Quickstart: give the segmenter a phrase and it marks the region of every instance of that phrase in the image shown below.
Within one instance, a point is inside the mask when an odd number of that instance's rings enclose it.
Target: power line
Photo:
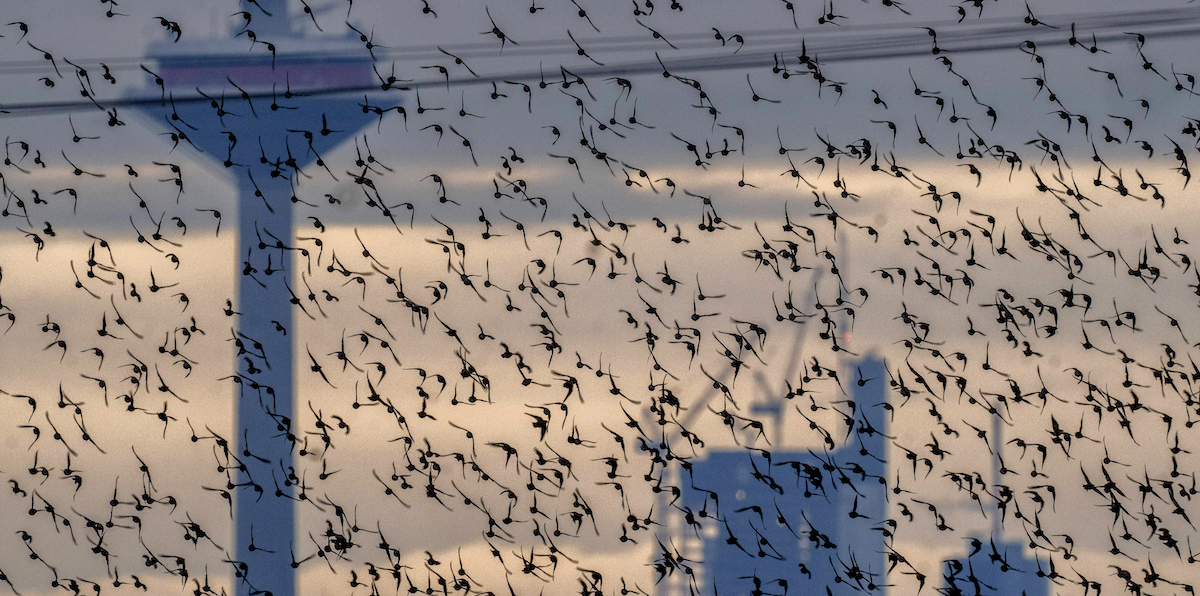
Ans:
[[[829,45],[815,39],[810,47],[804,38],[771,48],[730,55],[707,55],[661,61],[637,61],[600,66],[588,66],[569,69],[567,73],[580,78],[601,76],[636,75],[667,71],[684,72],[711,72],[773,65],[779,56],[799,52],[803,44],[818,63],[904,58],[930,54],[929,35],[923,30],[889,36],[869,33],[852,37],[840,36],[835,44]],[[938,34],[942,52],[956,54],[982,53],[1014,48],[1028,40],[1044,48],[1070,44],[1061,31],[1039,28],[1004,26],[984,30],[954,31]],[[323,96],[444,86],[488,84],[509,81],[544,80],[544,73],[529,70],[473,77],[444,78],[417,80],[398,80],[391,84],[352,85],[294,90],[293,96]],[[1118,21],[1111,15],[1097,15],[1097,29],[1124,29],[1158,26],[1164,29],[1142,34],[1158,40],[1200,35],[1200,11],[1188,9],[1157,11],[1136,22]],[[0,116],[23,116],[100,109],[125,108],[165,104],[163,97],[142,96],[109,100],[102,103],[89,101],[39,102],[2,106]],[[1128,39],[1131,33],[1113,30],[1096,33],[1097,42],[1114,42]],[[170,98],[176,105],[212,101],[209,97],[197,94]],[[196,65],[230,65],[225,56],[199,57]],[[274,91],[248,92],[251,99],[275,97]],[[334,61],[337,55],[311,54],[325,61]],[[172,66],[189,66],[189,61],[172,62]],[[265,59],[259,58],[253,64],[266,66]]]
[[[1055,30],[1021,24],[1015,26],[1009,18],[990,17],[962,24],[951,20],[899,26],[890,23],[847,27],[845,32],[833,32],[827,27],[796,29],[761,29],[737,32],[747,39],[744,45],[749,49],[764,45],[777,46],[780,40],[812,39],[814,44],[830,37],[870,40],[885,39],[888,32],[905,31],[904,38],[926,26],[937,30],[939,37],[946,39],[975,39],[1022,33],[1033,35],[1048,35]],[[1157,26],[1178,26],[1200,21],[1200,9],[1180,8],[1158,10],[1097,13],[1071,13],[1049,16],[1044,22],[1070,22],[1086,33],[1108,28],[1133,29]],[[492,58],[496,49],[493,41],[441,45],[413,45],[390,48],[376,46],[373,53],[382,60],[443,58],[442,49],[464,58]],[[631,36],[607,36],[593,39],[579,38],[588,44],[589,51],[606,52],[650,51],[663,48],[663,41],[652,41],[643,35]],[[212,54],[182,55],[155,58],[183,66],[260,64],[266,59],[260,54]],[[506,56],[519,56],[573,53],[577,50],[571,41],[555,39],[525,41],[507,51]],[[301,51],[278,54],[278,63],[305,62],[319,59],[329,61],[365,59],[362,52],[337,51],[333,52]],[[103,64],[115,71],[134,71],[147,62],[147,57],[92,58],[74,61],[82,67],[98,67]],[[0,75],[42,73],[49,72],[45,59],[0,62]],[[713,46],[713,32],[671,34],[672,43],[681,49],[704,49]],[[325,41],[321,38],[302,39],[298,42]]]

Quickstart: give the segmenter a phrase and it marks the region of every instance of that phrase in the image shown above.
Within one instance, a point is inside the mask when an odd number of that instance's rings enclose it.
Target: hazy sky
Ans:
[[[307,451],[291,461],[311,500],[297,505],[295,544],[265,546],[301,560],[339,531],[362,546],[299,566],[299,592],[318,593],[370,592],[368,566],[392,567],[375,536],[342,527],[382,531],[410,568],[404,589],[464,563],[477,592],[577,590],[582,569],[604,572],[603,594],[619,592],[622,577],[650,592],[658,537],[702,559],[678,532],[631,527],[627,514],[680,528],[684,511],[652,493],[646,473],[687,484],[677,462],[664,467],[640,450],[628,413],[658,442],[654,394],[669,388],[682,405],[665,427],[676,453],[702,460],[713,450],[820,451],[823,437],[803,416],[842,438],[844,401],[858,376],[846,351],[880,356],[912,399],[893,388],[889,483],[914,492],[888,500],[887,517],[901,521],[891,545],[940,588],[943,559],[966,556],[968,537],[988,535],[991,524],[948,473],[992,474],[990,405],[1019,389],[1030,404],[1001,407],[1007,484],[1023,512],[1058,494],[1034,521],[1009,518],[996,538],[1023,543],[1041,526],[1037,556],[1073,581],[1072,566],[1110,591],[1124,587],[1109,565],[1130,569],[1148,593],[1178,593],[1190,565],[1142,521],[1151,511],[1183,550],[1189,547],[1197,440],[1191,427],[1197,271],[1190,265],[1194,191],[1174,150],[1194,160],[1198,11],[1179,1],[1137,7],[1089,2],[952,4],[796,3],[794,18],[783,2],[654,4],[584,2],[492,3],[422,2],[331,2],[289,3],[294,37],[244,34],[271,30],[261,9],[227,2],[125,2],[118,3],[16,2],[1,11],[0,43],[0,118],[6,142],[6,216],[0,220],[0,328],[0,390],[14,396],[0,409],[13,513],[0,520],[1,569],[22,594],[47,593],[53,574],[24,553],[37,551],[61,577],[107,582],[135,573],[155,591],[199,586],[143,564],[143,554],[186,557],[190,576],[232,591],[233,526],[221,491],[229,464],[212,436],[251,450],[272,437],[238,437],[231,403],[240,391],[227,377],[267,363],[235,354],[237,283],[288,253],[287,281],[301,303],[277,319],[289,335],[295,363],[294,430]],[[220,75],[205,84],[165,84],[176,98],[223,94],[228,117],[191,103],[179,130],[221,141],[204,153],[171,137],[167,112],[139,111],[131,100],[160,98],[158,54],[218,54],[216,72],[255,92],[254,109],[305,104],[233,71],[245,56],[268,58],[267,42],[289,52],[355,57],[368,78],[394,76],[410,89],[347,93],[341,111],[297,111],[290,132],[266,139],[245,133],[252,109]],[[288,249],[237,249],[237,201],[283,201],[297,196]],[[522,557],[548,562],[548,543],[530,530],[574,529],[579,494],[594,508],[597,529],[554,540],[563,556],[554,575],[520,573]],[[813,393],[784,401],[783,432],[766,416],[763,437],[749,427],[751,405],[774,403],[803,383]],[[553,490],[524,488],[536,472],[553,478],[553,452],[571,461],[572,473]],[[315,156],[299,130],[358,132]],[[1114,518],[1107,497],[1084,488],[1084,473],[1097,487],[1109,473],[1129,514]],[[442,472],[409,471],[410,491],[391,480],[423,450]],[[110,566],[89,548],[101,538],[85,520],[109,520]],[[896,572],[885,576],[890,594],[915,593],[918,579]],[[515,521],[506,540],[482,535],[508,508]],[[373,389],[393,402],[404,424],[378,406],[358,408]],[[608,458],[619,458],[626,498],[607,485]],[[487,392],[466,366],[488,372],[491,404],[461,404]],[[744,542],[751,541],[750,518],[722,510]],[[266,195],[236,195],[248,166]],[[180,501],[135,510],[138,491]],[[559,411],[567,376],[577,375],[580,393]],[[931,462],[931,474],[913,473],[906,449]],[[954,531],[939,531],[923,503],[934,504]],[[1051,442],[1055,426],[1075,437],[1066,450]],[[179,539],[197,522],[213,541]],[[745,419],[733,433],[721,420],[722,409]],[[424,495],[425,482],[444,492],[445,508]],[[363,115],[361,105],[405,108]],[[491,473],[487,482],[454,452]],[[1143,477],[1160,488],[1143,500]],[[514,446],[514,461],[488,442]],[[151,488],[133,451],[154,473]],[[546,432],[531,426],[546,407]],[[693,450],[682,430],[704,438]],[[179,25],[179,42],[159,21]],[[844,391],[823,373],[837,369]]]

